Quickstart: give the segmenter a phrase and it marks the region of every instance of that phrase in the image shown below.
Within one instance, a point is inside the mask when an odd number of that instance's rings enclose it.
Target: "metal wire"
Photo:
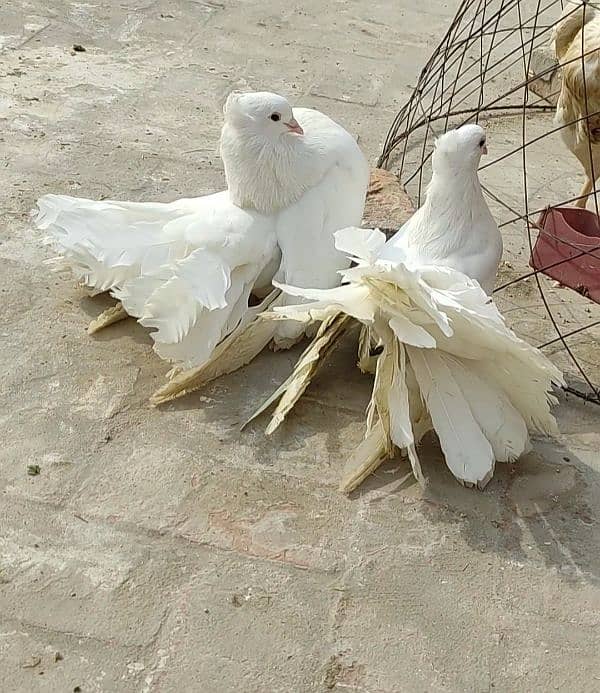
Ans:
[[[591,178],[595,178],[600,158],[600,145],[592,142],[590,119],[600,115],[600,111],[589,107],[597,101],[589,98],[591,76],[595,85],[600,85],[600,46],[587,41],[583,26],[592,13],[600,23],[600,13],[596,4],[581,0],[562,12],[562,0],[538,0],[535,4],[521,0],[462,0],[453,21],[421,72],[415,88],[392,122],[378,164],[383,169],[399,162],[399,175],[404,186],[415,191],[416,202],[420,204],[427,166],[433,150],[434,124],[441,121],[445,129],[472,121],[520,117],[520,143],[480,167],[491,171],[509,157],[519,157],[521,172],[521,203],[507,202],[499,192],[482,185],[486,195],[512,216],[498,224],[501,229],[513,224],[522,225],[529,254],[533,256],[537,234],[543,233],[569,251],[562,258],[507,281],[496,289],[495,295],[532,277],[543,309],[556,335],[537,345],[541,348],[558,345],[568,357],[586,390],[571,384],[564,390],[582,399],[600,404],[598,373],[589,372],[575,353],[578,339],[600,324],[600,320],[588,320],[568,330],[547,296],[542,274],[587,255],[597,263],[600,258],[600,243],[583,247],[540,227],[535,218],[549,207],[532,210],[528,171],[529,159],[527,153],[532,147],[557,133],[582,131],[586,133]],[[548,100],[560,96],[560,86],[556,89],[548,87],[546,97],[532,99],[536,85],[555,76],[557,63],[531,74],[535,50],[547,48],[559,21],[579,19],[582,13],[581,24],[571,38],[571,55],[575,40],[579,46],[576,57],[562,60],[561,66],[578,65],[583,85],[583,109],[567,123],[559,122],[549,127],[544,120],[544,134],[529,134],[528,119],[556,109]],[[565,200],[552,200],[552,207],[559,207],[580,201],[584,204],[593,195],[596,215],[598,208],[596,184],[593,179],[593,190]],[[599,160],[594,163],[594,149]]]

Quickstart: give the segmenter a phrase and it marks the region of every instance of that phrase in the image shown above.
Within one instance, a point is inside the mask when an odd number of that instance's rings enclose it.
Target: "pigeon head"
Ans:
[[[233,92],[228,98],[224,107],[224,123],[221,134],[220,147],[229,193],[234,204],[246,209],[254,209],[267,215],[284,208],[297,201],[308,188],[316,183],[320,176],[320,163],[319,150],[315,143],[315,132],[306,135],[294,116],[293,109],[284,97],[268,92],[241,93]]]
[[[294,117],[292,108],[285,98],[276,94],[268,92],[260,92],[246,93],[234,92],[229,95],[224,108],[225,122],[233,128],[243,133],[275,142],[283,136],[300,136],[304,134],[302,129]]]
[[[482,155],[487,154],[486,133],[484,128],[476,124],[467,124],[455,130],[449,131],[437,139],[433,156],[433,168],[435,173],[450,173],[470,171],[476,172]]]

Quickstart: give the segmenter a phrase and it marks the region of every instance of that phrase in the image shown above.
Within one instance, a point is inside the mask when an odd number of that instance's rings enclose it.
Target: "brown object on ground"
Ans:
[[[412,216],[415,210],[412,201],[401,185],[399,178],[393,173],[384,169],[371,169],[371,176],[368,188],[365,209],[363,219],[363,226],[370,228],[380,228],[389,237]]]

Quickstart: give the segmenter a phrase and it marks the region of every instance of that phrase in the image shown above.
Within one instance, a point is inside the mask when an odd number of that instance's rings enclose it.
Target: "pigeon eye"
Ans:
[[[479,143],[479,147],[484,147],[486,143],[486,141],[485,139],[481,139]]]
[[[270,115],[270,119],[275,122],[277,122],[281,119],[281,115],[278,113],[274,113]]]

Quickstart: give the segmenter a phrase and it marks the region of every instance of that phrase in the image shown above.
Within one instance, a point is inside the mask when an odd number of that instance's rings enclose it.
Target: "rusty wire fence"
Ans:
[[[600,305],[591,299],[585,277],[569,289],[550,277],[561,266],[576,274],[578,262],[600,287],[600,231],[579,244],[544,225],[545,210],[587,204],[590,219],[598,220],[598,199],[595,180],[590,191],[579,191],[585,176],[582,165],[569,148],[579,127],[586,134],[585,147],[590,178],[595,178],[594,157],[600,175],[600,109],[600,78],[600,12],[593,3],[532,0],[463,0],[449,29],[423,69],[413,92],[392,123],[377,165],[395,171],[414,202],[420,205],[430,173],[430,161],[435,138],[449,128],[476,121],[487,127],[490,153],[479,169],[483,190],[505,238],[505,256],[494,297],[514,331],[544,350],[567,374],[568,392],[600,405]],[[568,63],[580,69],[583,77],[582,114],[571,118],[555,117],[562,86],[562,72]],[[568,37],[574,31],[569,60],[556,61],[554,40],[558,30]],[[558,256],[550,262],[532,262],[538,239],[554,245]],[[592,22],[598,22],[598,46],[584,36],[592,37]]]

